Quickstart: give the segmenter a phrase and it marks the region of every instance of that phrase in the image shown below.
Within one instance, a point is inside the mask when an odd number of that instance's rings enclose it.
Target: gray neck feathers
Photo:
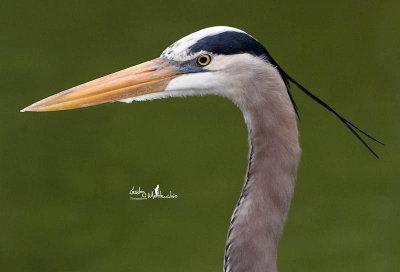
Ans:
[[[231,219],[225,251],[224,272],[273,272],[277,271],[276,263],[278,242],[286,220],[293,194],[298,161],[300,154],[300,149],[298,141],[298,134],[294,111],[282,79],[276,69],[267,63],[251,82],[251,86],[243,86],[244,95],[243,100],[237,103],[243,112],[248,129],[250,150],[248,170],[240,197]]]

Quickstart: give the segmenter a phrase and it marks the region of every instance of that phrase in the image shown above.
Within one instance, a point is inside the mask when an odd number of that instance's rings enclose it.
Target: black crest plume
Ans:
[[[335,110],[313,94],[299,83],[286,73],[277,63],[272,57],[264,47],[264,54],[266,58],[270,63],[276,67],[282,78],[286,86],[287,90],[289,96],[299,121],[300,119],[298,108],[291,94],[290,89],[290,81],[295,85],[301,90],[308,96],[321,105],[336,116],[357,138],[376,158],[380,158],[365,141],[361,137],[358,132],[359,132],[367,137],[380,144],[384,145],[383,143],[368,134],[349,121],[338,113]]]
[[[382,145],[384,145],[383,143],[368,134],[342,116],[331,107],[323,101],[317,97],[295,80],[290,76],[274,61],[270,55],[268,57],[272,64],[275,65],[283,79],[287,88],[288,93],[296,113],[300,121],[298,108],[291,94],[290,89],[290,81],[295,85],[301,90],[308,96],[318,103],[331,112],[348,128],[366,148],[377,158],[379,157],[372,149],[363,139],[358,132],[362,134],[376,142]]]

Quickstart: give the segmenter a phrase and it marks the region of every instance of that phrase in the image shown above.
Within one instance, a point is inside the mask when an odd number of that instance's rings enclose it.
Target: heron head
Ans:
[[[256,40],[246,33],[236,28],[219,26],[207,28],[191,34],[179,40],[164,50],[160,57],[72,88],[44,99],[22,110],[23,111],[53,111],[71,109],[91,106],[104,103],[117,101],[126,102],[150,100],[161,98],[212,94],[224,96],[236,101],[243,97],[241,85],[249,81],[249,75],[257,72],[255,67],[267,63],[275,65],[265,48]],[[254,68],[254,73],[250,72]]]
[[[334,114],[362,143],[374,156],[379,157],[361,137],[360,133],[381,144],[381,142],[372,137],[349,121],[287,74],[274,60],[263,46],[254,38],[241,30],[231,27],[220,26],[207,28],[191,34],[179,40],[164,50],[160,57],[72,88],[39,101],[20,111],[53,111],[87,107],[99,104],[118,101],[129,103],[133,101],[142,101],[162,98],[212,94],[227,97],[240,106],[257,103],[258,98],[251,94],[252,86],[262,78],[268,78],[262,84],[281,84],[285,84],[287,88],[278,88],[286,90],[297,114],[297,108],[289,90],[289,80],[308,96]]]

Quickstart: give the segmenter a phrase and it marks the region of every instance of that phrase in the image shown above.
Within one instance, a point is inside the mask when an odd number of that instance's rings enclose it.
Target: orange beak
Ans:
[[[163,92],[170,81],[181,74],[182,72],[160,59],[155,59],[123,70],[80,85],[64,91],[39,101],[21,110],[21,112],[28,111],[34,111],[38,112],[45,111],[54,111],[72,109],[86,107],[125,99],[152,93]]]

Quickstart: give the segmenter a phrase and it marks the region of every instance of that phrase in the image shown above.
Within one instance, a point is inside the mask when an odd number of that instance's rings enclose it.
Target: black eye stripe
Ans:
[[[256,56],[260,56],[265,55],[266,50],[257,40],[245,33],[233,31],[226,31],[214,35],[210,35],[202,38],[188,48],[188,53],[194,54],[202,50],[213,53],[221,55],[230,55],[244,53],[248,53]]]

